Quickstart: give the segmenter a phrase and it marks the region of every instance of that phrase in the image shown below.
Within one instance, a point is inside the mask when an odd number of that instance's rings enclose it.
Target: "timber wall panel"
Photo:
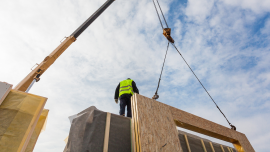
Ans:
[[[177,132],[175,127],[177,126],[222,140],[232,143],[238,152],[255,152],[245,134],[239,132],[231,129],[210,121],[189,113],[173,107],[167,105],[152,99],[143,96],[135,93],[132,97],[132,112],[133,116],[132,120],[134,124],[135,134],[136,150],[137,152],[154,151],[182,151],[180,143]]]
[[[161,103],[154,100],[140,95],[134,94],[135,98],[131,98],[136,100],[135,105],[137,107],[136,111],[138,118],[139,133],[139,137],[141,145],[141,151],[144,152],[178,152],[182,151],[178,137],[178,135],[174,121],[171,113],[169,107]]]

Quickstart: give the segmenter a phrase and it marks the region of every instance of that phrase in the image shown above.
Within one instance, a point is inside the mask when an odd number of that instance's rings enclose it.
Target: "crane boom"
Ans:
[[[105,10],[111,5],[114,0],[108,0],[94,13],[79,27],[68,37],[48,56],[33,70],[13,89],[17,90],[22,91],[24,92],[28,90],[29,86],[35,82],[37,82],[40,80],[40,76],[48,69],[63,52],[74,42],[75,42],[79,35]]]

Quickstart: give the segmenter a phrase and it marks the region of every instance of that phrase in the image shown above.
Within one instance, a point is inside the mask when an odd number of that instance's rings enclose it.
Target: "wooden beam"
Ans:
[[[201,139],[201,143],[204,150],[204,152],[207,152],[203,139]]]
[[[132,120],[134,128],[134,133],[135,149],[136,152],[141,152],[140,135],[138,129],[139,128],[138,123],[138,119],[137,112],[136,103],[135,105],[136,99],[134,94],[131,99],[132,109]]]
[[[104,141],[103,152],[108,152],[109,137],[110,127],[111,113],[108,113],[107,111],[106,124],[105,132]]]
[[[205,119],[189,113],[173,107],[169,106],[174,119],[177,126],[206,135],[212,137],[232,143],[238,152],[255,152],[249,141],[245,135],[245,134],[239,132],[223,126]]]
[[[220,145],[220,146],[222,150],[222,152],[226,152],[225,151],[222,145]]]
[[[135,138],[134,125],[132,119],[130,120],[130,124],[131,128],[130,126],[131,132],[131,152],[136,152],[136,150],[135,146],[136,146],[135,142]]]
[[[209,142],[210,146],[211,146],[212,152],[215,152],[215,150],[212,144],[212,142]]]
[[[184,134],[185,141],[187,146],[188,152],[191,152],[191,149],[189,144],[188,139],[186,134]]]
[[[232,151],[231,150],[228,146],[227,148],[229,152],[234,152]]]

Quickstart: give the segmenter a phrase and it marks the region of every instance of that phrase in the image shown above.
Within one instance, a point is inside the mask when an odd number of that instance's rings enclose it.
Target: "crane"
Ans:
[[[108,0],[94,13],[79,27],[68,37],[48,56],[33,70],[13,89],[20,91],[27,92],[30,90],[34,83],[39,81],[41,76],[56,60],[72,43],[76,41],[76,40],[83,31],[101,14],[116,0]],[[191,68],[186,61],[182,55],[174,44],[174,40],[171,36],[171,29],[169,28],[158,1],[159,0],[156,0],[160,9],[161,12],[164,20],[167,26],[167,28],[163,28],[163,26],[158,12],[155,4],[154,0],[153,1],[153,3],[155,7],[161,26],[163,30],[163,35],[167,38],[168,42],[167,50],[166,53],[163,64],[158,84],[157,89],[153,97],[153,99],[155,99],[159,98],[158,94],[157,93],[159,86],[164,65],[168,49],[169,43],[169,42],[173,45],[185,62],[191,71],[202,86],[213,102],[225,118],[231,127],[231,129],[236,130],[236,127],[230,123],[224,114],[213,99],[199,79]]]
[[[45,58],[42,62],[24,78],[14,89],[15,90],[26,92],[27,92],[30,90],[34,83],[39,81],[40,80],[40,76],[54,63],[57,59],[72,43],[76,41],[76,40],[80,35],[80,34],[84,32],[84,31],[91,23],[95,21],[95,19],[99,17],[99,15],[103,13],[115,0],[108,0],[95,12],[79,27],[68,37],[62,42],[60,44],[57,48],[46,57]]]

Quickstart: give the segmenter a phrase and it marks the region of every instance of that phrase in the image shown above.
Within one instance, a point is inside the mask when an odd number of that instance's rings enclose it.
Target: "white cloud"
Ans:
[[[270,1],[266,0],[222,0],[224,3],[232,6],[239,7],[239,6],[243,9],[251,10],[252,11],[256,13],[260,13],[269,12],[270,10]]]
[[[211,7],[212,8],[214,4],[214,0],[189,0],[188,3],[186,10],[186,15],[192,19],[194,18],[193,22],[194,21],[199,21],[199,22],[203,21],[206,17],[210,15],[211,11]]]

